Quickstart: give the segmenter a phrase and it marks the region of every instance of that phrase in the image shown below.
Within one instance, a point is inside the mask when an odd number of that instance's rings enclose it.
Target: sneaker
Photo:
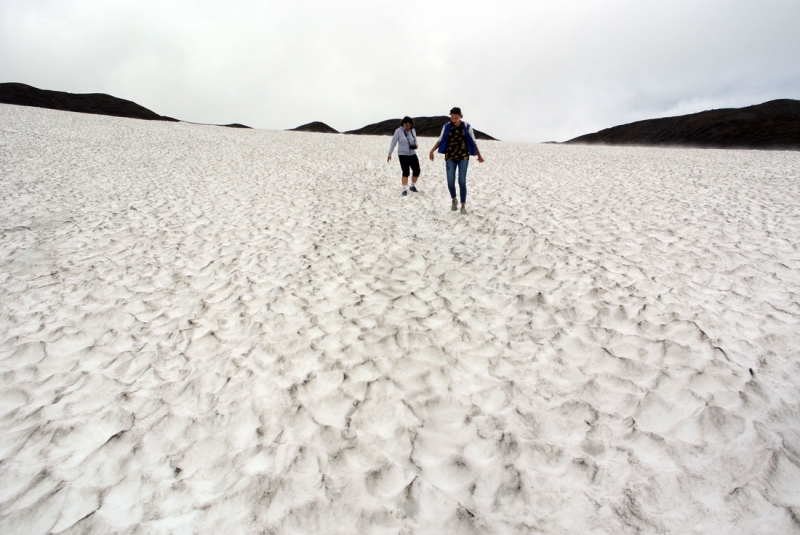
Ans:
[[[417,188],[413,185],[410,187],[410,191],[413,192],[418,192]]]
[[[458,204],[457,199],[452,199],[451,211],[456,211],[458,208]]]
[[[401,194],[403,196],[407,196],[407,190],[403,190]]]
[[[463,206],[462,205],[460,212],[462,214],[467,214],[466,208]]]

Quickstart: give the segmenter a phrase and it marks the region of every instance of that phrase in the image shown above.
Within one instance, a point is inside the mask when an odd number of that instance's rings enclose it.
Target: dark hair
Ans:
[[[411,124],[413,127],[414,123],[413,119],[408,116],[405,116],[401,121],[400,125],[402,126],[403,125],[407,123]]]
[[[450,114],[457,114],[462,115],[461,109],[458,107],[454,107],[450,110]]]

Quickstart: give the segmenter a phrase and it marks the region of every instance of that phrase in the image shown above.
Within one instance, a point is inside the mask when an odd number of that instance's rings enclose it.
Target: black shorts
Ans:
[[[410,168],[413,172],[413,177],[420,177],[420,164],[417,155],[400,155],[398,156],[400,163],[403,177],[408,177]]]

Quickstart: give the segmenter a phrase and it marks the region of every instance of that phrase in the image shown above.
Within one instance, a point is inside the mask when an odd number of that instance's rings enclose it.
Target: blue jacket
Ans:
[[[475,156],[477,155],[477,144],[476,144],[474,131],[468,123],[462,121],[466,136],[466,142],[468,151],[470,155]],[[444,126],[438,140],[439,145],[438,152],[445,155],[450,131],[453,124],[452,122],[448,122]]]

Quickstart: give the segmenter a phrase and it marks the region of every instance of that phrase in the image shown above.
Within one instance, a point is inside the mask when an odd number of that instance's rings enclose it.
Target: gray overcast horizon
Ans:
[[[684,114],[715,108],[747,106],[778,98],[800,98],[800,0],[544,0],[442,1],[287,0],[283,1],[145,0],[0,0],[0,82],[21,82],[44,89],[82,93],[106,93],[136,102],[158,113],[187,121],[218,124],[240,122],[256,128],[289,129],[318,119],[343,132],[396,116],[446,115],[452,106],[461,106],[466,119],[479,129],[507,141],[562,141],[597,130],[642,119]]]

